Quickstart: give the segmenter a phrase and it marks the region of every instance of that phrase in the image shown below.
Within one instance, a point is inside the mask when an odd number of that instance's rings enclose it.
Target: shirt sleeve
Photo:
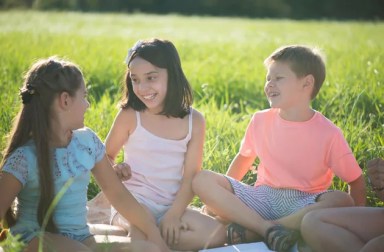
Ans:
[[[336,135],[332,144],[330,152],[330,165],[335,175],[342,179],[344,181],[348,183],[353,181],[359,177],[362,173],[362,170],[358,164],[353,153],[343,135],[341,129]]]
[[[96,134],[96,133],[89,129],[89,131],[91,135],[94,151],[94,155],[95,161],[96,163],[102,160],[105,155],[105,146],[101,140]]]
[[[27,182],[28,174],[28,165],[27,158],[26,156],[23,148],[18,148],[9,156],[4,165],[2,171],[11,174],[17,178],[22,184],[24,187]]]

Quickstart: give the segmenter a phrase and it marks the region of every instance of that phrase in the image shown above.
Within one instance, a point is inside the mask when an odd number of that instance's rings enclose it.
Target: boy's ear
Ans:
[[[315,82],[314,76],[310,74],[309,73],[306,77],[305,75],[304,87],[313,87]]]

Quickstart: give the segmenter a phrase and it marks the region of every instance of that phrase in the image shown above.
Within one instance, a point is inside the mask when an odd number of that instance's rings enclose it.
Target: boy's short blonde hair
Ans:
[[[264,60],[264,65],[268,67],[271,63],[276,62],[287,62],[290,66],[292,71],[299,77],[303,77],[310,74],[314,77],[315,82],[314,84],[314,88],[311,95],[311,99],[314,99],[317,95],[326,77],[325,60],[323,55],[319,49],[301,45],[290,45],[281,47],[276,50],[268,57]]]

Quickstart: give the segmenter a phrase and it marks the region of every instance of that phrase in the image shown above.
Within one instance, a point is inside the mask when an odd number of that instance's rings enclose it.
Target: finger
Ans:
[[[180,229],[175,229],[174,232],[174,244],[178,244],[180,235]]]
[[[189,228],[187,223],[186,222],[182,222],[180,226],[180,229],[183,230],[188,230],[188,228]]]
[[[117,169],[116,168],[116,173],[119,179],[121,180],[123,177],[122,172],[121,174],[121,170]]]
[[[160,225],[161,236],[162,236],[165,241],[167,241],[167,235],[166,230],[163,225]]]
[[[131,177],[131,173],[127,170],[123,169],[122,171],[121,169],[122,178],[126,180],[127,180]]]
[[[174,244],[174,230],[175,229],[172,228],[168,229],[168,234],[167,232],[168,238],[168,244],[170,245]]]

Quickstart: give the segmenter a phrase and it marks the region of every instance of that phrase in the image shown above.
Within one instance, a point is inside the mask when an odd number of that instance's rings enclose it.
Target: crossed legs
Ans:
[[[273,221],[263,219],[257,212],[250,208],[235,195],[231,185],[227,178],[220,174],[205,170],[198,173],[193,180],[193,190],[208,207],[212,211],[221,218],[230,222],[234,222],[246,228],[247,230],[265,237],[268,229],[278,224],[282,225],[287,228],[299,230],[303,216],[311,210],[322,208],[332,207],[353,206],[353,199],[347,194],[343,192],[337,191],[325,193],[320,196],[315,203],[305,207],[292,214]]]
[[[316,210],[307,214],[303,219],[301,227],[303,238],[311,248],[316,251],[342,252],[345,251],[352,252],[356,251],[367,252],[381,251],[384,246],[384,209],[377,207],[348,207],[344,208],[333,208]]]
[[[222,246],[225,244],[225,226],[215,219],[207,215],[203,214],[199,211],[187,208],[181,219],[182,223],[186,223],[185,227],[180,230],[180,235],[178,243],[170,245],[171,248],[177,250],[199,250],[204,248],[208,248]],[[118,214],[114,218],[112,224],[120,227],[128,231],[129,235],[133,241],[146,239],[145,234],[141,232],[137,227],[131,225],[125,218]],[[150,213],[148,209],[144,206],[145,209]],[[155,221],[154,217],[152,221]]]

